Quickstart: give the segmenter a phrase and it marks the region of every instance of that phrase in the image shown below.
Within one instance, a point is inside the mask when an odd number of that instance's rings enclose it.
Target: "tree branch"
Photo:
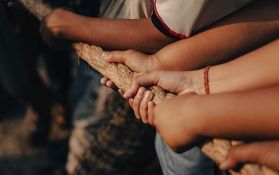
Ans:
[[[107,63],[103,58],[102,54],[104,51],[99,47],[94,46],[86,44],[78,43],[74,43],[73,47],[79,57],[88,63],[92,68],[96,70],[103,75],[111,79],[119,89],[121,89],[125,91],[131,86],[134,75],[133,71],[125,65],[121,64]],[[207,143],[202,146],[202,151],[217,164],[221,163],[226,157],[231,147],[235,145],[241,143],[239,142],[217,139],[213,139],[212,141]],[[39,0],[19,0],[24,6],[28,11],[34,15],[40,20],[50,12],[51,8],[44,4]],[[228,171],[233,175],[279,175],[279,174],[265,167],[259,165],[245,164],[238,173],[232,170]],[[155,86],[150,89],[154,94],[154,102],[157,104],[165,100],[167,95],[161,88]]]

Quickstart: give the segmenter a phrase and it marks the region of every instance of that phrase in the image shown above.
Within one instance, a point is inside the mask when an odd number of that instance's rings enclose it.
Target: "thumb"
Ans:
[[[122,96],[126,99],[127,99],[131,98],[135,96],[139,88],[139,87],[144,86],[144,87],[149,86],[157,85],[158,82],[160,77],[159,74],[159,72],[151,72],[153,73],[142,74],[138,76],[134,79],[133,83],[130,89],[126,91],[124,95]]]
[[[242,144],[244,145],[239,145],[232,148],[231,149],[228,155],[226,160],[219,165],[220,169],[225,170],[231,169],[235,167],[239,164],[244,163],[256,163],[258,159],[258,154],[259,150],[257,144]]]
[[[113,51],[111,52],[105,52],[103,53],[103,57],[106,62],[113,63],[124,63],[126,62],[126,58],[125,53],[124,51]]]

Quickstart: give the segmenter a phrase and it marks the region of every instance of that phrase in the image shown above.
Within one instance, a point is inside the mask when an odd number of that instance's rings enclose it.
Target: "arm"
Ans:
[[[152,23],[150,19],[137,19],[133,20],[127,19],[110,19],[92,18],[79,15],[73,13],[62,9],[56,9],[51,12],[48,16],[43,19],[43,27],[52,35],[56,37],[75,41],[88,43],[97,45],[105,48],[112,49],[125,50],[130,48],[147,52],[153,52],[166,45],[174,41],[174,40],[166,36],[159,31]]]
[[[203,96],[191,95],[183,95],[163,102],[155,107],[154,112],[154,123],[160,134],[173,149],[193,142],[196,138],[203,137],[209,137],[235,139],[243,139],[247,138],[262,139],[279,139],[279,124],[278,120],[279,112],[278,104],[279,92],[279,86],[276,87],[263,89],[247,92]],[[173,116],[176,116],[174,121]]]
[[[232,61],[224,64],[212,67],[209,72],[209,88],[211,94],[223,93],[241,91],[245,91],[279,84],[279,59],[279,53],[277,49],[279,46],[279,39],[257,50]],[[162,87],[163,89],[176,95],[181,95],[187,93],[205,94],[204,81],[204,75],[203,70],[178,72],[162,72],[158,71],[141,75],[135,78],[131,87],[124,95],[123,97],[127,99],[133,98],[131,105],[137,117],[142,119],[146,123],[153,125],[152,119],[148,114],[147,102],[152,100],[149,94],[151,92],[143,90],[139,91],[137,90],[141,87],[148,87],[154,85]],[[109,81],[101,83],[108,85],[108,86],[113,83]]]
[[[135,71],[141,72],[158,71],[168,71],[172,70],[176,71],[195,70],[210,65],[214,65],[225,62],[257,48],[279,37],[279,12],[279,1],[273,0],[269,0],[267,1],[256,1],[245,8],[215,24],[208,29],[190,38],[176,42],[165,47],[152,55],[146,55],[136,52],[137,51],[113,52],[108,56],[107,62],[119,62],[124,63]]]
[[[279,84],[279,54],[278,50],[279,46],[279,38],[263,47],[231,61],[223,64],[211,67],[209,71],[209,86],[211,94],[223,93],[241,91],[253,89],[275,85]],[[168,71],[160,71],[144,74],[135,78],[131,88],[126,92],[124,97],[128,99],[135,96],[140,86],[148,86],[157,85],[168,91],[178,95],[191,92],[198,94],[204,94],[204,69],[193,71],[174,72]]]
[[[279,36],[279,14],[277,13],[279,10],[279,2],[275,0],[267,1],[257,1],[234,14],[224,19],[207,30],[196,35],[191,38],[174,43],[164,48],[155,54],[155,57],[164,70],[191,70],[201,68],[207,65],[213,65],[225,62],[252,50],[266,43],[271,41]]]
[[[279,59],[278,61],[279,55],[278,49],[279,45],[279,38],[273,42],[263,47],[230,62],[220,65],[212,67],[209,71],[209,85],[211,93],[215,94],[216,93],[231,92],[240,91],[259,88],[274,85],[279,83]]]

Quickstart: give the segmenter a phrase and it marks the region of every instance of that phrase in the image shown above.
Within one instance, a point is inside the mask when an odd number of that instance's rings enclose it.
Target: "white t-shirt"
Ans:
[[[160,31],[169,36],[177,38],[185,38],[190,37],[194,33],[203,28],[213,23],[234,12],[252,1],[253,0],[154,0],[152,19],[153,23]]]
[[[132,19],[147,18],[151,16],[152,12],[153,2],[155,1],[151,0],[101,0],[101,4],[100,9],[99,16],[105,18],[109,18],[128,19]]]

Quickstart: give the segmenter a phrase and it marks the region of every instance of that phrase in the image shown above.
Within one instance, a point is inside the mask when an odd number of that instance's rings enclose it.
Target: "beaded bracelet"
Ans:
[[[209,83],[209,72],[210,66],[209,66],[205,68],[204,71],[204,86],[205,94],[210,94]]]

